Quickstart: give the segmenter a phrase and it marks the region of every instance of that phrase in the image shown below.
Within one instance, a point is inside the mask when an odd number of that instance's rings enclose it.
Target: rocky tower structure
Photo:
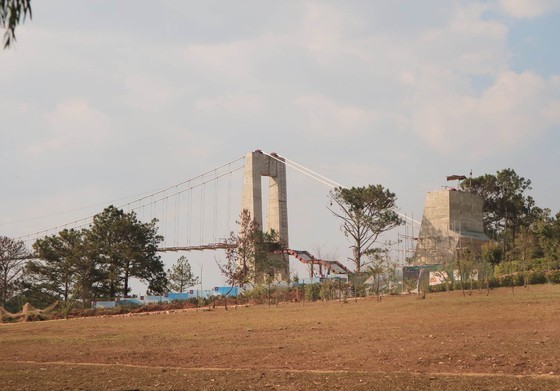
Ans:
[[[242,210],[246,209],[250,214],[251,218],[268,232],[274,230],[278,235],[283,247],[288,248],[288,230],[287,197],[286,167],[283,163],[284,159],[273,153],[269,156],[264,154],[259,150],[246,154],[242,201]],[[289,264],[288,257],[283,254],[269,254],[269,257],[275,265],[279,265],[273,271],[276,279],[286,280],[289,275]],[[265,225],[263,225],[263,213],[262,180],[263,176],[269,177],[268,184],[268,205]]]
[[[425,204],[414,260],[416,264],[450,264],[462,250],[468,249],[476,254],[480,253],[482,244],[490,239],[483,233],[483,221],[482,217],[483,201],[481,197],[475,194],[451,189],[447,189],[428,193]]]

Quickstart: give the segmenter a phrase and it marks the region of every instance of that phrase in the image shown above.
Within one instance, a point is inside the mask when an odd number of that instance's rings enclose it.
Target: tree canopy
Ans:
[[[172,291],[182,293],[188,288],[197,285],[199,282],[199,278],[193,274],[190,264],[188,260],[185,256],[181,256],[174,265],[173,265],[171,269],[167,271],[169,282],[168,288]]]
[[[16,39],[15,32],[17,26],[25,21],[26,17],[32,18],[31,0],[0,0],[0,27],[5,29],[4,38],[4,48],[10,47]]]
[[[370,185],[365,187],[337,188],[331,192],[332,199],[338,208],[333,210],[331,203],[330,210],[334,215],[342,220],[341,229],[346,236],[351,238],[354,242],[352,246],[353,256],[351,260],[354,264],[357,273],[361,272],[363,264],[362,257],[372,251],[374,245],[381,234],[401,224],[402,220],[396,211],[396,195],[381,185]]]
[[[162,293],[166,290],[167,281],[162,261],[157,254],[157,248],[163,237],[157,234],[156,219],[148,223],[143,223],[138,220],[134,212],[127,213],[113,206],[109,206],[101,213],[94,216],[93,223],[90,229],[85,233],[90,246],[95,249],[94,255],[106,276],[108,295],[112,297],[118,293],[125,295],[129,294],[129,281],[131,277],[136,277],[148,283],[148,289],[154,293]]]
[[[0,305],[4,306],[9,297],[11,296],[17,285],[16,282],[22,272],[25,259],[29,254],[23,242],[10,238],[4,236],[0,236]]]
[[[264,281],[264,276],[273,274],[274,270],[278,268],[274,257],[270,257],[270,252],[281,247],[276,232],[263,233],[260,228],[258,223],[253,220],[248,210],[244,209],[241,214],[239,222],[238,220],[239,229],[238,233],[231,232],[226,242],[228,245],[226,249],[226,254],[224,262],[218,264],[219,268],[226,279],[226,284],[233,286],[242,286],[245,284]]]
[[[505,256],[511,249],[520,227],[527,227],[533,222],[537,220],[541,210],[535,206],[535,201],[527,192],[531,190],[531,181],[520,176],[512,169],[504,169],[494,174],[488,174],[462,182],[461,187],[481,196],[484,202],[483,207],[483,223],[485,232],[489,237],[502,241],[502,250]]]
[[[84,231],[71,229],[65,229],[58,234],[39,239],[33,245],[35,255],[39,260],[30,261],[27,266],[27,283],[46,292],[51,296],[60,298],[66,302],[73,296],[79,296],[88,306],[92,299],[91,295],[94,284],[100,280],[99,273],[95,273],[96,269],[96,263],[88,253],[84,237]]]
[[[107,297],[112,298],[118,295],[126,296],[130,292],[129,279],[135,277],[148,283],[148,291],[163,295],[167,288],[167,279],[161,259],[157,254],[158,244],[164,239],[157,233],[156,220],[147,223],[139,222],[134,212],[127,213],[111,205],[93,217],[93,222],[89,228],[81,230],[62,230],[59,234],[38,239],[33,246],[37,260],[30,261],[27,266],[24,284],[27,290],[44,292],[53,297],[66,301],[73,299],[80,299],[85,307],[89,306],[94,297]]]

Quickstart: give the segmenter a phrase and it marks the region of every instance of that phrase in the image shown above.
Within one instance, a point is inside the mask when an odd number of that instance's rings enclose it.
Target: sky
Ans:
[[[0,235],[17,237],[60,225],[99,212],[106,206],[180,182],[258,149],[276,152],[346,186],[381,184],[397,194],[399,210],[420,220],[426,193],[455,183],[446,182],[446,175],[460,174],[477,176],[507,168],[532,181],[532,194],[538,206],[560,212],[560,153],[560,52],[555,41],[560,34],[560,2],[556,0],[434,1],[201,1],[117,1],[54,0],[33,2],[33,18],[17,29],[15,47],[0,51],[0,180],[3,198],[0,204]],[[288,200],[291,247],[338,256],[343,262],[350,256],[349,244],[327,208],[329,188],[288,168]],[[220,255],[187,254],[195,268],[204,267],[208,284],[219,284],[220,277],[215,264]],[[231,187],[241,195],[242,177]],[[177,255],[163,257],[168,268]]]

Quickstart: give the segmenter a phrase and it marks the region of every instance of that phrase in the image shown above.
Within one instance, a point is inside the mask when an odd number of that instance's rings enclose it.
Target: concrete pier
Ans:
[[[476,254],[480,254],[482,244],[490,240],[484,233],[482,216],[483,202],[481,197],[473,193],[448,189],[437,191],[429,192],[426,198],[423,216],[417,244],[414,262],[418,264],[451,264],[462,251],[467,249]]]
[[[283,246],[288,249],[288,223],[286,166],[282,163],[283,159],[276,155],[268,156],[257,150],[246,154],[242,201],[242,210],[247,210],[254,221],[258,224],[261,229],[265,228],[267,232],[274,230],[277,234]],[[288,257],[283,254],[269,254],[269,257],[277,267],[269,271],[278,280],[285,280],[289,275],[289,264]],[[262,176],[268,177],[268,205],[265,224],[263,224]],[[257,276],[258,280],[263,276]]]

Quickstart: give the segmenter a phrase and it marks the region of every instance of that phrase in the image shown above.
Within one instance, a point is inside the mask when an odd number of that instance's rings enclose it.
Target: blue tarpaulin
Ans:
[[[114,308],[115,306],[138,305],[143,305],[153,303],[160,303],[176,301],[184,301],[195,298],[210,298],[216,296],[228,295],[228,297],[236,297],[239,292],[239,287],[233,287],[221,286],[206,290],[202,290],[193,289],[183,293],[171,292],[165,295],[159,296],[148,295],[137,298],[120,298],[110,301],[94,301],[94,308]]]

